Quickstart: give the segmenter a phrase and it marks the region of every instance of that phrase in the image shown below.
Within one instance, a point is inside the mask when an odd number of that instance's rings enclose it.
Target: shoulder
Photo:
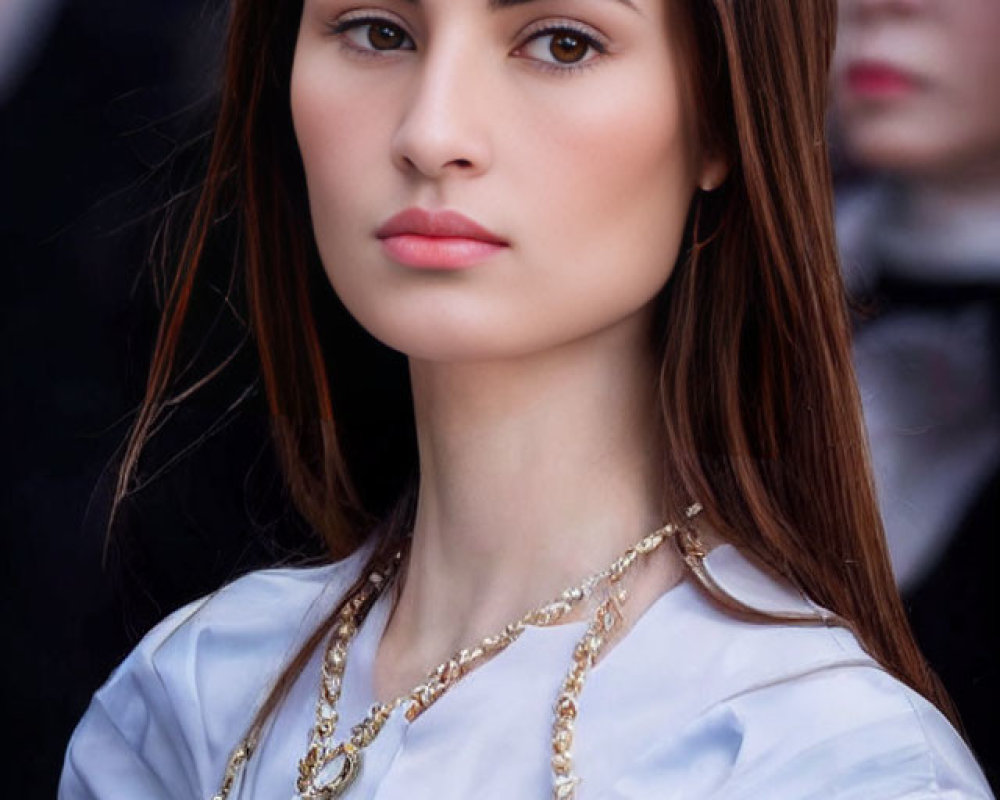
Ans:
[[[759,567],[732,545],[723,545],[713,549],[693,573],[684,593],[680,594],[670,623],[678,638],[689,638],[693,645],[686,659],[693,671],[705,671],[703,701],[706,706],[767,686],[828,669],[854,667],[867,669],[879,667],[842,620],[783,579]]]
[[[94,696],[67,749],[60,789],[60,799],[135,796],[154,798],[202,796],[218,776],[219,766],[249,723],[263,694],[292,654],[330,610],[356,576],[368,547],[341,561],[320,567],[271,569],[252,572],[167,616],[143,638]]]
[[[827,798],[873,800],[884,798],[989,798],[991,793],[970,750],[941,712],[923,697],[884,670],[863,648],[849,628],[792,587],[755,567],[733,547],[719,549],[705,564],[720,586],[746,606],[781,617],[805,619],[812,615],[818,625],[718,621],[727,631],[724,662],[757,665],[733,669],[702,716],[702,725],[722,726],[739,746],[719,795],[726,798]]]
[[[739,751],[719,794],[732,800],[762,796],[798,798],[823,797],[864,800],[899,798],[987,798],[992,797],[973,755],[941,713],[928,701],[876,666],[847,665],[812,671],[745,692],[718,705],[706,718],[706,722],[727,727],[739,738]]]
[[[731,546],[714,550],[705,561],[714,582],[742,606],[766,613],[802,618],[814,614],[817,624],[753,621],[731,613],[690,582],[678,593],[661,625],[661,644],[651,641],[644,649],[647,656],[661,655],[656,693],[660,720],[644,732],[645,744],[613,798],[633,797],[624,787],[639,787],[650,796],[675,797],[670,786],[683,785],[688,795],[739,800],[764,797],[786,800],[835,797],[839,800],[929,800],[933,798],[992,798],[976,761],[956,731],[932,704],[886,672],[866,653],[849,629],[835,624],[835,618],[788,585],[758,569]],[[687,642],[683,652],[676,652],[679,642]]]
[[[340,597],[360,568],[362,550],[336,563],[313,567],[288,567],[267,569],[251,572],[172,613],[150,631],[111,676],[104,688],[120,679],[123,674],[147,669],[155,673],[160,682],[191,678],[182,666],[193,659],[198,665],[201,679],[213,678],[217,672],[228,676],[237,663],[257,666],[281,656],[286,649],[299,643]]]

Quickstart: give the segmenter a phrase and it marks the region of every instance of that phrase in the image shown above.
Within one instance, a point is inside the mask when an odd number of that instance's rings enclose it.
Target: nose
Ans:
[[[481,111],[488,94],[488,78],[478,63],[474,48],[451,47],[443,39],[434,51],[428,46],[415,67],[411,97],[392,139],[392,157],[396,167],[407,173],[417,173],[431,179],[439,179],[449,174],[470,176],[482,173],[489,168],[492,156],[487,117]]]

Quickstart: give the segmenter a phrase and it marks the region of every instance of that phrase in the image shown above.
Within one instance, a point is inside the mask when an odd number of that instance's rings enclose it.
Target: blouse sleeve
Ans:
[[[616,800],[643,797],[726,800],[910,800],[991,800],[993,796],[972,754],[947,720],[930,703],[877,668],[833,668],[747,691],[709,709],[677,736],[669,735],[651,745],[609,795]]]
[[[59,788],[59,800],[188,800],[211,797],[217,790],[230,752],[246,731],[260,701],[282,669],[335,602],[363,551],[347,559],[324,567],[271,569],[249,573],[210,595],[175,612],[151,630],[97,692],[69,742]]]
[[[174,612],[152,629],[95,694],[88,709],[72,735],[66,754],[58,792],[59,800],[102,800],[108,798],[145,798],[149,800],[167,800],[195,798],[200,795],[194,781],[197,773],[190,745],[181,734],[181,727],[168,687],[158,673],[153,656],[205,602],[205,597]]]
[[[746,738],[736,769],[719,795],[727,800],[748,800],[765,796],[779,798],[837,798],[841,800],[988,800],[993,797],[974,758],[955,730],[933,705],[877,668],[862,670],[829,670],[794,685],[761,690],[737,703],[742,714],[760,717],[767,712],[777,724]]]

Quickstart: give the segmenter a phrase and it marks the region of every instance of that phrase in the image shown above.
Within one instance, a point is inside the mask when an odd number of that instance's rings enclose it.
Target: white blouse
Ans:
[[[699,799],[750,800],[903,800],[992,798],[987,783],[965,744],[934,706],[880,669],[845,628],[745,622],[720,609],[690,577],[658,598],[590,673],[580,697],[574,748],[579,800]],[[59,789],[59,800],[126,798],[152,800],[211,798],[218,789],[230,751],[243,736],[257,706],[284,663],[355,578],[368,547],[344,560],[321,568],[268,570],[253,573],[177,611],[152,630],[98,691],[70,741]],[[550,798],[551,707],[586,621],[544,628],[530,627],[506,650],[467,676],[411,724],[398,709],[365,753],[362,771],[347,799],[408,800]],[[317,652],[266,730],[235,797],[285,800],[293,795],[298,761],[306,750],[318,694],[321,652]],[[740,602],[765,611],[807,612],[817,607],[755,568],[730,545],[711,552],[705,563],[716,581]],[[361,720],[373,701],[373,658],[390,610],[387,592],[375,604],[349,648],[340,703],[340,732]]]

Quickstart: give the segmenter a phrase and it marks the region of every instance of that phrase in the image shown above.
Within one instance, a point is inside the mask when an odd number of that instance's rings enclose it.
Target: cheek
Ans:
[[[349,228],[358,212],[357,187],[378,179],[377,164],[387,161],[387,122],[383,117],[390,104],[369,103],[370,95],[362,82],[340,77],[337,70],[320,57],[307,55],[296,59],[291,82],[291,106],[294,128],[305,170],[311,208],[318,227],[321,250],[327,233],[334,236],[336,228]]]
[[[964,127],[966,136],[994,154],[1000,149],[1000,49],[997,44],[1000,39],[1000,3],[995,0],[968,0],[953,9],[957,16],[945,60],[949,65],[951,89],[956,97],[956,106],[953,117],[956,127]]]
[[[633,306],[644,302],[663,286],[676,257],[695,181],[691,143],[686,135],[680,99],[667,67],[659,63],[630,80],[617,80],[605,90],[589,86],[586,102],[573,103],[571,97],[528,125],[536,134],[527,141],[539,142],[535,177],[523,176],[537,188],[530,196],[534,208],[530,218],[549,222],[538,241],[562,262],[538,274],[559,277],[569,268],[579,295],[589,295],[596,302]]]

